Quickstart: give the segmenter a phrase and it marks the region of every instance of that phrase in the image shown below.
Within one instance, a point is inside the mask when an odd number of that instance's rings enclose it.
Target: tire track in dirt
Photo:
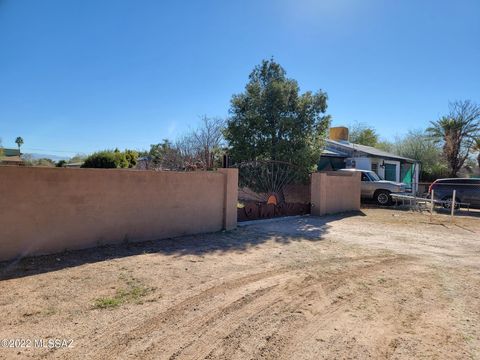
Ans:
[[[117,354],[124,353],[131,343],[140,342],[154,331],[163,328],[173,327],[177,329],[183,327],[194,326],[197,318],[202,313],[212,311],[216,311],[217,304],[213,301],[215,297],[223,295],[236,290],[237,300],[244,294],[239,294],[237,289],[242,288],[258,281],[282,275],[288,271],[288,269],[278,269],[249,275],[216,285],[184,300],[161,313],[150,318],[141,324],[125,332],[118,338],[114,338],[105,346],[101,349],[95,349],[95,358],[101,359],[108,358],[115,358]],[[187,318],[190,315],[189,324],[178,325],[178,319]],[[202,307],[201,311],[193,310]],[[178,333],[175,338],[178,342]],[[120,328],[117,332],[122,333]],[[110,327],[109,331],[111,334],[112,330]]]
[[[379,274],[371,273],[364,277],[349,279],[350,284],[344,287],[351,290],[350,296],[341,295],[341,308],[332,309],[328,307],[315,315],[297,334],[294,345],[287,352],[294,358],[296,353],[301,353],[304,358],[320,359],[343,358],[415,358],[420,354],[429,354],[431,358],[463,358],[468,355],[463,340],[455,329],[452,317],[435,308],[423,299],[423,293],[418,292],[419,287],[412,287],[406,278],[408,274],[403,267],[406,263],[400,263],[390,268],[389,275],[398,278],[390,288],[373,284],[371,288],[363,288],[363,280],[369,282],[376,279]],[[419,284],[440,304],[447,300],[441,290],[441,284],[434,279],[436,274],[429,271]],[[421,275],[416,268],[418,264],[409,267],[412,276]],[[352,314],[352,309],[362,310]],[[344,324],[337,329],[335,324]],[[442,313],[439,319],[437,311]],[[310,352],[305,356],[306,348]],[[411,303],[406,303],[407,297]],[[326,324],[320,327],[316,324]],[[397,277],[402,273],[404,277]],[[359,291],[359,285],[363,290]]]
[[[288,349],[290,343],[299,340],[293,336],[302,328],[311,323],[312,318],[308,313],[309,308],[315,301],[318,313],[326,314],[324,319],[334,320],[335,314],[349,306],[350,301],[346,299],[339,301],[332,301],[336,293],[342,290],[346,278],[360,278],[366,275],[380,271],[387,264],[393,264],[399,259],[386,259],[377,263],[352,269],[332,276],[327,279],[303,274],[303,279],[297,283],[286,288],[279,295],[281,299],[275,305],[262,312],[250,317],[224,338],[221,345],[214,347],[206,358],[211,359],[227,359],[242,358],[237,350],[247,346],[251,339],[255,339],[255,343],[243,351],[254,358],[270,359],[291,358]]]
[[[154,317],[149,319],[142,325],[125,332],[125,324],[128,322],[135,324],[136,320],[136,313],[131,313],[119,320],[108,325],[108,330],[95,337],[95,344],[105,344],[101,348],[97,347],[91,349],[90,354],[98,352],[109,354],[116,353],[122,353],[118,348],[127,348],[130,342],[147,334],[155,329],[156,325],[150,326],[147,324],[155,324],[159,322],[162,317],[171,317],[173,311],[179,316],[181,312],[188,313],[198,304],[202,304],[204,299],[214,297],[220,295],[226,291],[247,285],[252,282],[256,282],[262,279],[279,275],[298,270],[303,270],[310,267],[318,265],[318,261],[293,264],[286,267],[248,275],[213,286],[203,291],[180,302]],[[327,266],[341,262],[362,261],[370,261],[378,258],[378,256],[366,256],[359,258],[335,258],[322,261],[322,266]],[[111,333],[116,334],[123,334],[117,339],[111,339]],[[166,318],[164,327],[168,326]]]
[[[113,358],[123,354],[142,354],[141,358],[158,358],[158,354],[164,354],[166,359],[170,353],[173,358],[192,358],[219,357],[226,350],[225,359],[238,350],[238,344],[246,342],[238,342],[234,339],[247,339],[264,333],[269,340],[257,349],[261,354],[277,354],[281,352],[282,344],[286,345],[289,341],[284,341],[292,331],[305,323],[306,317],[299,309],[307,308],[309,302],[323,300],[322,311],[332,312],[341,308],[341,301],[329,306],[329,300],[342,285],[347,278],[360,277],[396,263],[407,261],[407,256],[384,256],[352,259],[343,271],[332,273],[324,270],[325,263],[310,264],[307,268],[302,263],[301,271],[290,269],[283,269],[246,276],[211,288],[150,319],[146,322],[136,327],[104,349],[100,358]],[[212,305],[185,321],[185,313],[208,299]],[[226,291],[230,292],[227,300],[213,298]],[[246,294],[244,288],[255,283],[255,288]],[[168,330],[159,335],[158,330],[163,328]],[[145,346],[145,338],[149,338],[149,344]],[[320,276],[314,274],[321,272]]]

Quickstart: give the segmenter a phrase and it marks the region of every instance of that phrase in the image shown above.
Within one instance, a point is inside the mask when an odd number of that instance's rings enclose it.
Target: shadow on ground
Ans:
[[[363,201],[361,207],[367,209],[374,209],[374,208],[387,210],[404,211],[419,211],[406,204],[404,205],[400,204],[396,205],[394,204],[390,206],[382,206],[378,205],[374,202],[368,201]],[[470,208],[471,209],[464,208],[460,208],[462,209],[455,210],[455,216],[461,217],[465,217],[480,218],[480,209],[476,209]],[[443,208],[437,205],[434,210],[436,214],[450,215],[451,210],[449,209]],[[426,209],[422,209],[422,212],[430,212],[429,208],[424,208]]]
[[[280,218],[256,221],[255,223],[243,225],[234,230],[151,241],[126,243],[104,246],[49,255],[30,257],[7,262],[0,262],[0,281],[39,274],[106,260],[128,257],[143,254],[161,254],[169,256],[200,255],[211,253],[220,254],[230,252],[239,252],[248,250],[268,241],[272,241],[282,244],[288,244],[295,241],[321,241],[331,226],[330,222],[353,216],[366,216],[361,212],[352,212],[335,215],[320,217],[314,217],[306,216],[302,217]]]

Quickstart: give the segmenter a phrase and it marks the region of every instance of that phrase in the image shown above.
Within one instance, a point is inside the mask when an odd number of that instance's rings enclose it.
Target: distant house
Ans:
[[[0,165],[22,166],[26,164],[25,163],[21,157],[21,153],[19,149],[4,148],[0,148]]]
[[[419,179],[420,167],[420,162],[414,159],[405,158],[373,147],[348,142],[348,129],[344,127],[330,128],[330,137],[326,141],[326,145],[318,165],[318,171],[332,170],[336,170],[344,168],[354,168],[373,171],[378,174],[380,178],[386,180],[405,183],[412,192],[417,192]]]
[[[81,162],[67,163],[63,165],[63,167],[70,168],[81,168],[81,166],[82,166],[84,162],[82,160]]]
[[[135,169],[142,170],[149,170],[149,165],[151,161],[151,157],[149,156],[141,156],[143,157],[138,157],[136,162]]]

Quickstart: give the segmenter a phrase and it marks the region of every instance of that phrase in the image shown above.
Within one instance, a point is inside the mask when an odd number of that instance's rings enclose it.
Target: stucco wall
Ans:
[[[230,229],[236,226],[237,180],[237,169],[226,169],[219,172],[163,172],[123,170],[44,168],[0,167],[0,260],[35,254],[44,254],[117,242],[152,240],[191,234],[217,231],[223,228]]]
[[[311,174],[311,214],[318,216],[349,211],[356,211],[360,210],[361,192],[361,172],[319,172]]]

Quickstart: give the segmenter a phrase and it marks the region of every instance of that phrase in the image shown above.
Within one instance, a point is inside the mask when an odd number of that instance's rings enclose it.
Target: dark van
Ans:
[[[471,207],[480,208],[480,179],[466,178],[448,178],[446,179],[438,179],[429,187],[429,195],[431,194],[431,190],[434,190],[434,197],[436,200],[445,201],[444,206],[448,208],[453,198],[453,190],[456,190],[456,197],[455,202],[460,203],[469,204]]]

